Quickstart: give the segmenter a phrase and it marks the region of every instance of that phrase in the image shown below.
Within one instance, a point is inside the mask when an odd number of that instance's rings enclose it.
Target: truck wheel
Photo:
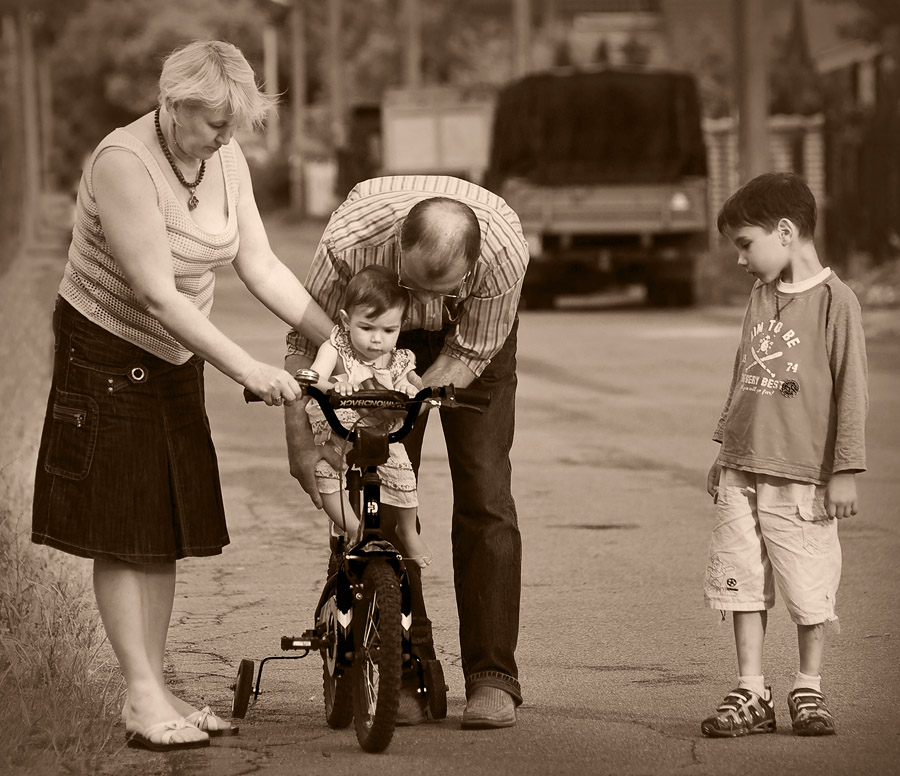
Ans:
[[[686,307],[693,306],[696,302],[696,294],[694,286],[691,281],[683,281],[672,284],[671,292],[672,306],[681,307]]]
[[[678,277],[652,276],[646,280],[646,299],[649,306],[654,307],[685,307],[692,306],[696,301],[696,293],[693,278],[682,275]]]
[[[551,292],[537,288],[523,288],[521,300],[523,308],[529,310],[540,310],[551,309],[554,307],[555,297]]]

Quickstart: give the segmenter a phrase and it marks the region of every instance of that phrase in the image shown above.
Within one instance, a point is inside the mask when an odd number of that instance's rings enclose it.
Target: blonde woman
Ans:
[[[242,52],[222,41],[195,41],[175,51],[165,61],[159,78],[159,107],[105,137],[88,159],[80,182],[73,235],[54,313],[55,348],[54,371],[37,467],[32,540],[91,560],[98,609],[128,686],[123,716],[129,745],[160,751],[207,746],[211,736],[236,734],[228,722],[173,695],[164,684],[163,661],[174,596],[177,559],[218,554],[228,541],[216,460],[204,404],[203,367],[207,362],[272,405],[292,404],[301,390],[284,369],[258,361],[210,323],[215,268],[231,262],[249,291],[274,314],[321,343],[334,325],[271,250],[255,201],[246,160],[233,136],[237,129],[261,125],[270,106]]]

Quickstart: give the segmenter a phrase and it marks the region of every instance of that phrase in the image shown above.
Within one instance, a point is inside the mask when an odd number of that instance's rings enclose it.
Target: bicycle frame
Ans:
[[[383,396],[381,391],[376,399],[367,392],[346,397],[331,397],[310,385],[305,389],[310,398],[317,401],[334,432],[353,445],[348,457],[347,487],[350,504],[361,524],[361,536],[355,544],[339,546],[335,553],[338,557],[337,568],[329,577],[315,611],[316,622],[333,591],[338,609],[339,634],[347,647],[352,642],[351,621],[356,588],[360,583],[367,564],[375,558],[384,558],[395,572],[400,586],[404,657],[411,655],[410,630],[412,617],[409,583],[401,553],[383,535],[381,525],[380,477],[376,467],[388,460],[390,444],[408,434],[415,422],[420,405],[408,407],[409,397],[399,393],[394,401]],[[388,432],[386,425],[358,426],[354,429],[344,428],[335,411],[346,407],[354,409],[401,410],[407,413],[405,423],[394,432]],[[345,670],[349,669],[355,656],[351,650],[341,649],[339,644],[337,666]]]
[[[310,399],[317,401],[334,433],[352,445],[348,456],[347,487],[351,508],[359,520],[361,530],[353,542],[342,536],[333,547],[327,580],[315,608],[315,627],[299,637],[282,636],[281,650],[304,650],[303,658],[313,650],[321,652],[327,724],[336,729],[355,723],[360,746],[368,752],[381,752],[389,745],[395,725],[401,685],[409,670],[415,670],[420,691],[435,719],[446,717],[446,684],[431,642],[412,644],[412,590],[401,552],[383,536],[381,518],[381,481],[377,467],[389,459],[389,445],[399,441],[412,431],[424,402],[450,409],[464,407],[480,411],[491,399],[486,392],[454,389],[453,385],[423,389],[413,397],[394,391],[360,391],[347,396],[330,395],[314,387],[318,374],[302,370],[295,375]],[[374,412],[389,410],[404,413],[403,422],[391,432],[385,424],[344,427],[335,410],[344,408]],[[253,661],[244,660],[238,674],[233,705],[243,717],[251,689],[244,670],[252,677]],[[292,658],[269,657],[260,664],[254,697],[258,697],[262,668],[267,660]],[[260,400],[245,389],[246,401]]]

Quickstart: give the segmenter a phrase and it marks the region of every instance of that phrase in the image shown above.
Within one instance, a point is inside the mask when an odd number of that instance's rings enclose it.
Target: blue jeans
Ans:
[[[515,657],[518,634],[521,590],[521,540],[511,485],[510,450],[513,442],[515,422],[517,319],[503,347],[471,387],[491,392],[491,404],[483,414],[462,410],[440,412],[453,484],[452,545],[455,588],[459,619],[459,636],[467,696],[479,685],[498,687],[510,693],[518,705],[522,700]],[[422,374],[439,354],[449,327],[441,331],[414,330],[402,333],[397,346],[412,349],[417,358],[417,373]],[[414,601],[414,625],[428,625],[421,588],[419,567],[409,564]],[[404,442],[417,473],[420,464],[422,442],[428,416],[423,417]]]

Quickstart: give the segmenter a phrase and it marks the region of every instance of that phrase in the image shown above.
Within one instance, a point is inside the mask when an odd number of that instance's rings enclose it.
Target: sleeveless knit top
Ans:
[[[239,195],[239,176],[236,152],[233,142],[218,151],[224,178],[229,219],[224,230],[218,233],[207,232],[193,221],[182,204],[177,200],[168,180],[145,144],[129,132],[117,128],[101,142],[86,164],[79,186],[72,240],[59,294],[88,319],[117,336],[173,364],[185,363],[193,355],[141,306],[124,276],[107,243],[99,216],[92,183],[92,170],[97,158],[109,149],[125,149],[139,157],[149,172],[157,191],[158,205],[164,219],[172,256],[176,289],[208,317],[212,306],[215,277],[213,270],[234,260],[240,245],[236,212]]]

